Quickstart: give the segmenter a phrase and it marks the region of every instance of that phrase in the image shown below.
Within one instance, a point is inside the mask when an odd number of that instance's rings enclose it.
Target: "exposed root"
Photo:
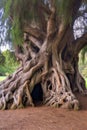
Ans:
[[[9,108],[10,109],[23,108],[25,104],[28,105],[34,106],[31,95],[29,91],[29,85],[28,87],[29,81],[26,81],[24,84],[19,87],[20,88],[14,87],[14,89],[15,91],[12,90],[12,88],[9,88],[1,91],[0,94],[1,94],[0,101],[0,109],[4,109],[2,110],[7,109]],[[23,103],[23,99],[25,97],[24,101]]]
[[[71,92],[59,93],[61,94],[57,93],[55,95],[55,92],[51,91],[53,90],[50,90],[49,97],[46,97],[45,101],[44,99],[44,104],[48,106],[58,107],[70,109],[79,110],[79,104],[78,99],[77,101],[75,97]]]
[[[51,71],[50,77],[49,75],[47,78],[42,84],[43,91],[44,95],[44,99],[43,103],[48,106],[58,107],[71,109],[78,110],[79,110],[79,103],[75,96],[72,92],[70,88],[69,90],[69,87],[66,89],[65,85],[67,85],[69,84],[66,84],[66,80],[68,79],[64,78],[64,76],[62,72],[60,74],[60,72],[58,73],[55,68],[52,68]]]

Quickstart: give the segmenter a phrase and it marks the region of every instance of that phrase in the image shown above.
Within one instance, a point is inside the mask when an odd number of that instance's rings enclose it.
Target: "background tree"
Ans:
[[[21,61],[21,67],[18,68],[17,71],[7,77],[8,78],[0,83],[0,109],[11,109],[20,107],[30,105],[34,106],[35,99],[33,97],[34,90],[36,86],[41,88],[42,92],[40,91],[42,95],[42,103],[51,106],[69,108],[79,109],[79,103],[74,94],[73,94],[76,90],[84,94],[86,93],[85,84],[84,80],[80,74],[78,68],[78,55],[82,48],[87,45],[87,33],[85,33],[79,38],[75,40],[73,32],[73,26],[75,21],[79,16],[79,9],[81,5],[85,1],[81,0],[43,0],[31,0],[33,1],[28,0],[24,1],[25,0],[7,0],[5,8],[5,15],[11,19],[12,23],[12,29],[11,27],[12,36],[15,48],[15,54],[17,59]],[[38,94],[36,91],[36,95]]]
[[[5,58],[4,55],[0,52],[0,63],[2,66],[5,62]]]
[[[9,31],[11,27],[11,22],[10,21],[9,18],[7,18],[4,20],[3,16],[4,16],[4,9],[2,5],[2,8],[0,7],[0,51],[2,51],[3,46],[4,48],[8,46],[9,49],[11,49],[12,48],[12,42],[11,41],[13,40],[11,39],[10,31]],[[5,50],[3,49],[3,50]],[[0,5],[1,6],[1,5]]]
[[[13,73],[18,67],[19,66],[19,62],[17,62],[17,60],[15,56],[14,51],[8,50],[1,52],[0,55],[0,76],[4,75],[2,76],[8,76],[8,75]]]

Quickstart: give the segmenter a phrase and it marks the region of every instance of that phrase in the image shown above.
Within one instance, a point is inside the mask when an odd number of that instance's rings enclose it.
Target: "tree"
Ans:
[[[85,94],[86,92],[85,83],[83,78],[80,74],[78,68],[78,59],[79,61],[78,55],[81,49],[87,45],[87,33],[83,34],[80,38],[74,39],[73,28],[74,23],[77,18],[79,13],[79,9],[83,1],[81,0],[65,0],[67,1],[61,0],[31,0],[33,1],[28,0],[24,1],[25,0],[15,0],[13,1],[9,0],[6,3],[6,12],[11,20],[13,25],[11,31],[14,44],[15,48],[15,54],[17,59],[21,61],[21,66],[13,74],[8,76],[6,80],[2,81],[0,84],[0,109],[11,109],[18,108],[24,106],[30,105],[34,106],[35,99],[33,97],[34,90],[36,86],[41,88],[42,92],[40,90],[39,94],[42,94],[42,103],[51,106],[66,108],[79,109],[79,102],[76,98],[74,94],[75,90]],[[38,95],[37,91],[35,94]]]
[[[2,66],[5,62],[5,58],[4,55],[0,52],[0,63]]]

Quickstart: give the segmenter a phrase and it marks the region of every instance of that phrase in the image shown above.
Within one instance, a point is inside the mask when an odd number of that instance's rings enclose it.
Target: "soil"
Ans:
[[[0,114],[0,130],[87,130],[87,96],[85,96],[77,94],[76,96],[77,96],[80,101],[81,106],[81,110],[77,111],[61,109],[49,107],[39,106],[41,107],[30,107],[22,109],[14,110],[10,110],[2,111],[1,109]]]

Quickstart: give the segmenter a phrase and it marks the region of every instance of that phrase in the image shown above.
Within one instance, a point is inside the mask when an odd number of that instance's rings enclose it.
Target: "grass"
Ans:
[[[7,76],[0,76],[0,81],[4,80],[6,77]]]
[[[86,89],[87,87],[87,78],[85,78],[86,84]]]
[[[4,75],[8,75],[13,73],[18,67],[19,66],[14,65],[16,66],[5,65],[1,66],[3,65],[0,65],[0,73]]]

